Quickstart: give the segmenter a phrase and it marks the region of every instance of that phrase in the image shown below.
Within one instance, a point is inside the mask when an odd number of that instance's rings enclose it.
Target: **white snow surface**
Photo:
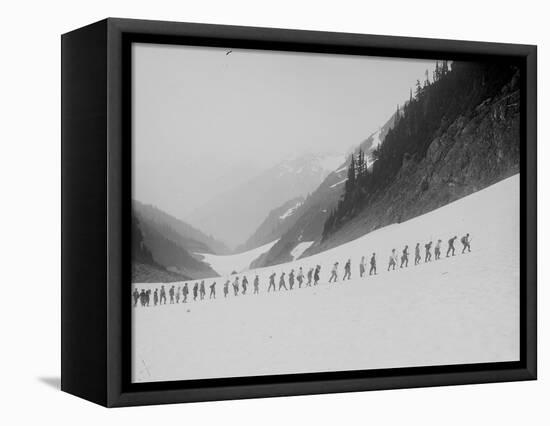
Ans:
[[[217,278],[217,299],[176,304],[133,309],[133,381],[140,382],[401,367],[511,361],[519,359],[519,174],[483,190],[414,219],[382,228],[338,247],[293,262],[248,272],[249,294],[223,299],[222,285],[228,277]],[[303,267],[304,271],[317,264],[322,265],[320,285],[267,294],[268,276],[273,272],[277,273],[277,287],[280,272]],[[442,259],[413,267],[414,244],[443,239]],[[411,251],[409,267],[392,272],[386,271],[388,257],[393,247],[400,253],[406,243]],[[461,254],[461,243],[456,241],[457,256],[445,258],[447,240],[454,235],[463,236],[468,231],[472,239],[472,253]],[[331,266],[336,261],[340,262],[340,278],[347,258],[352,260],[352,277],[350,281],[327,284]],[[377,253],[379,275],[359,278],[357,268],[362,255],[368,260],[372,252]],[[251,295],[254,274],[260,277],[260,295]],[[136,284],[138,289],[159,287],[161,284]],[[240,269],[239,265],[227,263],[223,270]]]
[[[234,271],[239,273],[248,270],[251,263],[253,261],[263,254],[270,250],[272,246],[276,244],[278,239],[259,247],[240,253],[229,255],[217,255],[206,253],[195,253],[203,257],[203,260],[207,263],[220,275],[229,275]]]
[[[290,253],[293,258],[293,260],[295,260],[301,256],[309,247],[314,244],[314,241],[310,241],[306,242],[301,242],[295,246],[291,253]]]

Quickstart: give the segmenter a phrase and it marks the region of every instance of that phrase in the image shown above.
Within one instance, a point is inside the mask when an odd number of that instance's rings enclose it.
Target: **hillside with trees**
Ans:
[[[352,156],[348,168],[344,192],[324,224],[321,244],[317,244],[310,252],[316,252],[391,223],[401,222],[439,207],[494,183],[519,171],[519,72],[515,67],[496,63],[454,62],[451,67],[446,61],[438,63],[430,81],[427,73],[424,83],[417,81],[415,92],[411,91],[409,100],[396,115],[396,123],[388,132],[381,145],[373,151],[374,163],[368,168],[362,151]]]

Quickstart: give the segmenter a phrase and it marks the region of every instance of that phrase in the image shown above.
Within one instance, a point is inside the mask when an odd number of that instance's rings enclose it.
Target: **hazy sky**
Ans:
[[[423,82],[425,69],[433,70],[435,61],[220,48],[135,44],[133,51],[133,196],[137,200],[154,205],[184,220],[189,213],[219,193],[292,155],[310,152],[344,153],[376,131],[409,96],[409,90],[419,78]]]

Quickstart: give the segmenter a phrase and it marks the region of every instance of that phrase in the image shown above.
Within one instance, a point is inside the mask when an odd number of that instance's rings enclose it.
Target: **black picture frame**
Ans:
[[[110,18],[62,35],[62,168],[62,390],[108,407],[200,401],[451,385],[536,379],[537,375],[537,287],[537,184],[536,180],[537,46],[289,30]],[[521,134],[520,187],[521,217],[520,361],[513,362],[268,376],[146,383],[130,383],[130,305],[127,301],[130,285],[130,191],[131,177],[130,160],[131,116],[130,45],[134,42],[178,44],[394,57],[439,58],[470,60],[514,61],[521,70]]]

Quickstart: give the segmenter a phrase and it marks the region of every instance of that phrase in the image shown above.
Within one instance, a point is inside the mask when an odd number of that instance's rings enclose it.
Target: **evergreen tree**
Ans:
[[[350,164],[348,169],[348,173],[347,180],[345,186],[345,199],[349,199],[349,198],[355,187],[356,176],[355,167],[355,158],[353,153],[351,156]]]
[[[420,94],[422,90],[422,89],[421,85],[420,80],[417,79],[416,84],[415,98],[418,100],[420,98]]]

